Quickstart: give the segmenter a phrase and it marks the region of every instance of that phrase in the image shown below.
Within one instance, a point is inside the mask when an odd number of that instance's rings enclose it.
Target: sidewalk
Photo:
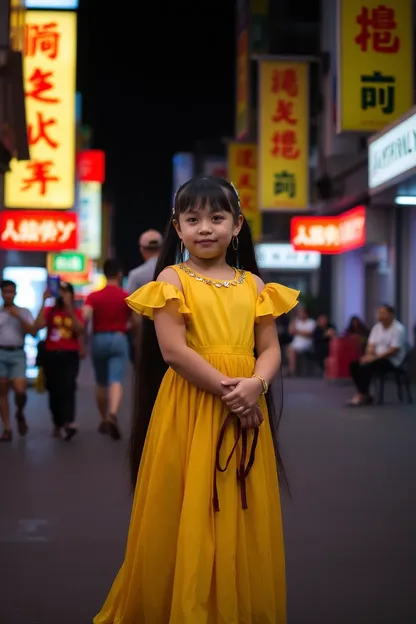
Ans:
[[[415,487],[416,465],[416,407],[397,404],[394,393],[386,393],[386,406],[354,409],[343,407],[353,388],[332,386],[315,379],[290,379],[284,381],[285,405],[281,428],[281,445],[292,492],[292,501],[282,492],[288,580],[288,624],[416,624],[415,570],[416,566],[416,504]],[[127,435],[130,420],[129,395],[125,400],[120,420],[125,436],[119,444],[96,433],[98,421],[93,395],[93,380],[88,362],[81,373],[78,403],[80,434],[69,444],[50,438],[51,427],[45,395],[30,394],[28,413],[31,429],[28,437],[0,447],[0,483],[2,495],[0,518],[0,584],[2,591],[0,624],[90,624],[101,604],[123,558],[131,501],[128,490]]]

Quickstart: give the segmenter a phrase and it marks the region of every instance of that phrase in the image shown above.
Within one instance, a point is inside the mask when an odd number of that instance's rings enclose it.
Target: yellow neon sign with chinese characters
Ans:
[[[413,53],[412,0],[391,0],[384,2],[377,0],[338,0],[339,38],[337,92],[337,131],[374,132],[383,128],[400,117],[411,108],[413,101]]]
[[[26,11],[24,71],[28,133],[31,161],[11,161],[11,172],[6,174],[5,195],[5,205],[10,208],[67,209],[74,205],[75,183],[75,104],[76,36],[76,14],[72,12],[46,11]]]

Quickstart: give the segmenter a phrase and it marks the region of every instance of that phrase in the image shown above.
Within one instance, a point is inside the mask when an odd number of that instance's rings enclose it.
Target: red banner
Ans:
[[[0,248],[9,250],[24,251],[53,251],[76,250],[78,243],[78,226],[76,213],[46,210],[42,211],[0,211]]]
[[[98,182],[103,185],[105,178],[105,152],[101,150],[86,150],[78,153],[78,179],[82,182]]]
[[[358,248],[365,245],[366,239],[365,225],[366,221],[365,206],[358,206],[340,215],[327,217],[316,216],[302,217],[295,217],[291,219],[291,243],[295,250],[306,251],[317,251],[323,254],[338,254]]]

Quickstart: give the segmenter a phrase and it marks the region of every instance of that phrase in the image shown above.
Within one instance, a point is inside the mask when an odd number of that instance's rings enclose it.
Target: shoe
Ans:
[[[16,415],[16,419],[17,423],[18,431],[21,436],[26,436],[26,435],[28,431],[28,427],[26,419],[23,413],[17,411]]]
[[[2,435],[0,437],[0,442],[12,442],[12,431],[10,430],[4,430]]]
[[[112,439],[117,441],[121,439],[121,434],[120,430],[118,426],[117,418],[114,416],[112,416],[111,419],[108,424],[109,426],[109,433],[112,438]]]
[[[98,428],[98,432],[105,435],[109,433],[109,427],[110,423],[106,421],[102,421],[99,426]]]
[[[67,427],[65,431],[66,431],[64,438],[65,441],[68,442],[76,435],[78,431],[76,427],[72,427],[70,426],[68,427]]]

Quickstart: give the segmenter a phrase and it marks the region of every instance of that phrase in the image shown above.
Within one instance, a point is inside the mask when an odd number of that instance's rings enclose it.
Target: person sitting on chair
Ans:
[[[378,309],[378,321],[370,333],[365,353],[359,360],[350,363],[350,372],[357,390],[356,394],[348,404],[352,406],[366,405],[372,402],[372,398],[369,393],[370,384],[373,377],[382,375],[392,371],[401,365],[405,357],[405,327],[395,319],[395,311],[392,306],[385,304]]]
[[[297,355],[305,353],[312,352],[313,344],[313,335],[316,325],[316,321],[310,318],[307,310],[303,308],[300,309],[296,318],[289,326],[289,334],[294,338],[287,348],[288,372],[290,376],[296,375]]]

